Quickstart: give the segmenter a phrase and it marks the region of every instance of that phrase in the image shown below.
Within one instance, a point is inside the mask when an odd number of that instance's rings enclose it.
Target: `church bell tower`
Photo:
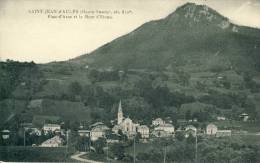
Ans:
[[[123,115],[122,108],[121,101],[120,99],[118,110],[118,116],[117,114],[118,118],[117,123],[120,124],[122,123],[123,119]]]

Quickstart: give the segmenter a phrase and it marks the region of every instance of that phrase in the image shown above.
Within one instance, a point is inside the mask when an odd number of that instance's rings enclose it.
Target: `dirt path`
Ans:
[[[72,159],[82,162],[93,163],[103,163],[103,162],[91,160],[89,160],[85,158],[83,158],[79,157],[88,153],[86,152],[79,152],[81,153],[77,153],[71,156],[71,160]]]

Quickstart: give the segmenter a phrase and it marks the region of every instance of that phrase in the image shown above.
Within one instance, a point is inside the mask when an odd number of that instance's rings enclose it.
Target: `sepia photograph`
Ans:
[[[0,162],[75,162],[98,163],[260,163],[260,0],[59,0],[0,0]]]

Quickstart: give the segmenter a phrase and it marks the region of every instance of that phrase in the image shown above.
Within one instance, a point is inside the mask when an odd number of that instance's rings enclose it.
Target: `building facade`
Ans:
[[[156,129],[153,130],[159,130],[164,131],[169,134],[174,134],[175,129],[173,125],[171,124],[165,123],[167,124],[162,124],[154,128]]]
[[[189,125],[185,127],[185,137],[189,137],[189,135],[196,136],[197,132],[197,128],[192,125]]]
[[[206,134],[209,135],[216,135],[216,134],[218,130],[217,126],[211,123],[212,124],[208,124],[206,128]]]
[[[144,139],[150,138],[149,137],[149,130],[148,126],[144,125],[140,125],[142,126],[138,126],[137,131],[138,132],[141,134],[141,138]]]
[[[216,137],[222,137],[231,136],[231,130],[218,130],[216,134]]]
[[[81,129],[83,130],[78,130],[78,132],[79,136],[83,137],[86,136],[84,137],[89,137],[90,135],[90,131],[89,130],[85,130]]]
[[[129,118],[124,118],[123,113],[121,101],[120,100],[119,104],[117,116],[117,125],[114,126],[112,130],[113,132],[118,133],[120,129],[125,135],[126,135],[130,138],[134,136],[135,134],[136,136],[137,131],[137,127],[140,126],[139,124],[135,123],[128,117]]]
[[[165,124],[165,121],[160,118],[156,118],[156,119],[152,121],[152,125],[155,126],[157,126]]]
[[[98,125],[94,127],[93,127],[90,132],[90,136],[92,141],[94,141],[98,140],[98,139],[103,137],[104,139],[106,135],[106,134],[109,129],[106,125]]]
[[[45,134],[49,133],[47,132],[51,132],[60,131],[61,130],[61,126],[57,124],[44,124],[43,129]]]

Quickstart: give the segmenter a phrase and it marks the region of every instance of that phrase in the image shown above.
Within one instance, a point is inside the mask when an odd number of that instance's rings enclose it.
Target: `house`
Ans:
[[[173,135],[168,133],[168,132],[161,130],[154,130],[154,132],[153,130],[151,134],[155,137],[163,138],[172,136]]]
[[[196,132],[197,132],[196,126],[195,128],[193,125],[189,125],[185,127],[185,131],[192,130]]]
[[[30,135],[34,135],[41,136],[42,135],[42,131],[40,129],[33,127],[28,129],[26,130],[28,130]]]
[[[217,126],[211,123],[212,124],[208,124],[206,128],[206,134],[209,135],[216,135],[216,134],[218,130]]]
[[[94,127],[93,127],[90,132],[90,136],[92,141],[95,141],[99,139],[97,138],[100,138],[105,137],[107,132],[109,129],[106,125],[98,125]]]
[[[95,123],[91,125],[90,124],[90,128],[96,127],[97,126],[104,125],[104,123],[102,122],[97,122]]]
[[[168,123],[172,124],[173,122],[171,117],[166,117],[164,122],[167,123]]]
[[[9,139],[10,135],[10,131],[8,130],[2,130],[1,132],[3,140],[4,139]]]
[[[231,136],[231,130],[218,130],[216,134],[216,137],[222,137]]]
[[[35,126],[31,123],[22,123],[20,124],[22,128],[23,127],[25,131],[29,132],[30,135],[34,135],[41,136],[42,132],[41,129],[34,127]]]
[[[47,134],[49,132],[53,132],[60,131],[61,130],[61,126],[57,124],[44,124],[43,129],[45,134]]]
[[[138,131],[141,135],[141,138],[144,139],[149,138],[149,127],[145,125],[142,125],[137,127],[137,133]]]
[[[227,119],[223,116],[218,116],[217,119],[219,121],[223,121]]]
[[[240,116],[240,117],[244,122],[248,121],[249,117],[250,116],[246,113],[242,113]]]
[[[121,102],[120,100],[119,104],[117,116],[117,125],[114,126],[112,130],[113,132],[118,133],[120,129],[125,135],[127,135],[128,138],[133,138],[134,134],[135,136],[137,132],[137,127],[140,126],[139,124],[135,123],[128,117],[129,118],[124,118],[122,108]]]
[[[120,129],[122,132],[122,126],[118,125],[114,125],[112,129],[112,133],[113,132],[117,134],[118,134]]]
[[[197,118],[193,118],[195,119],[189,119],[188,122],[197,122],[198,121]]]
[[[195,128],[193,125],[189,125],[185,127],[185,136],[186,138],[190,136],[188,135],[196,136],[197,132],[196,126]]]
[[[85,126],[81,123],[80,122],[79,129],[83,129],[84,127]]]
[[[54,137],[47,140],[43,142],[40,146],[41,147],[58,147],[62,146],[63,140],[63,139],[58,136],[54,136]]]
[[[137,134],[137,129],[139,125],[140,127],[140,125],[135,123],[129,118],[125,118],[121,124],[119,125],[122,127],[122,131],[126,136],[127,134],[128,138],[132,138],[133,136]]]
[[[166,124],[162,124],[154,128],[154,130],[159,130],[164,131],[169,135],[170,135],[174,134],[175,129],[173,125],[168,123],[164,123]]]
[[[89,137],[90,135],[90,131],[89,130],[85,130],[81,129],[83,130],[78,130],[78,132],[79,136],[83,137],[86,136],[84,137]]]
[[[157,126],[165,124],[165,121],[160,118],[156,118],[156,119],[152,121],[152,125],[155,126]]]

